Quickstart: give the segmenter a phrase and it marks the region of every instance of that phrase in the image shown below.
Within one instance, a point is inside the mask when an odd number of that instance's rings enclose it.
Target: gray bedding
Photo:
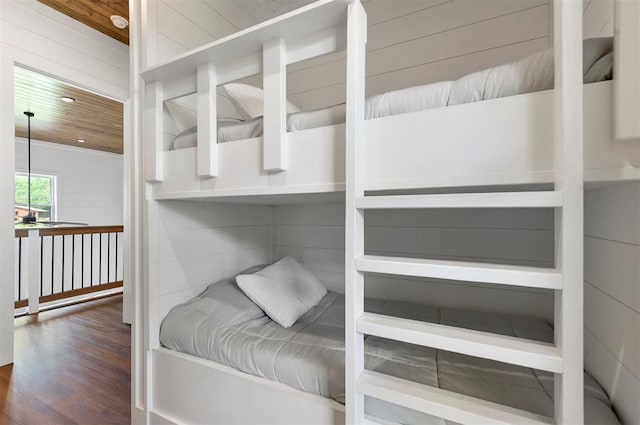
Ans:
[[[247,373],[283,383],[298,389],[344,403],[344,296],[330,292],[292,327],[286,330],[271,320],[238,289],[233,278],[210,285],[203,294],[184,304],[174,307],[163,321],[160,336],[161,343],[168,348],[215,361]],[[366,368],[387,374],[549,416],[553,416],[553,375],[549,373],[404,343],[368,336],[365,341]],[[553,328],[542,320],[528,317],[431,307],[414,304],[369,299],[366,303],[366,311],[544,341],[553,341]],[[587,424],[619,424],[604,390],[591,376],[585,373],[585,412]],[[366,401],[369,414],[401,423],[442,424],[442,420],[372,399]]]

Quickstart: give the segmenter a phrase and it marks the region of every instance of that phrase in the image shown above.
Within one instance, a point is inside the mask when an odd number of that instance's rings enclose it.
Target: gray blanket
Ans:
[[[344,296],[330,292],[292,327],[285,330],[270,319],[238,289],[232,278],[212,285],[200,296],[184,304],[174,307],[163,321],[160,336],[161,343],[168,348],[211,360],[247,373],[283,383],[298,389],[344,403],[344,317]],[[546,372],[369,336],[365,340],[366,368],[383,373],[553,417],[553,375]],[[451,309],[371,299],[366,302],[366,311],[550,342],[553,338],[553,328],[542,320],[528,317]],[[585,373],[586,424],[619,424],[604,391],[591,376]],[[442,420],[430,417],[376,400],[367,400],[367,413],[401,423],[442,424]]]

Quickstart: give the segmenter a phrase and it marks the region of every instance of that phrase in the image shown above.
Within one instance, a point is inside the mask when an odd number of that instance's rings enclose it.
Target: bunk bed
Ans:
[[[555,1],[555,89],[373,118],[365,121],[364,70],[367,16],[358,0],[320,0],[312,4],[194,50],[141,72],[145,85],[143,120],[145,178],[149,182],[147,235],[163,224],[157,218],[156,204],[171,200],[201,200],[219,202],[275,203],[293,197],[346,200],[345,399],[346,407],[323,394],[312,394],[223,363],[168,349],[160,343],[160,328],[168,308],[188,300],[172,298],[161,300],[153,281],[158,272],[152,269],[153,247],[149,246],[146,276],[145,380],[148,421],[175,423],[300,423],[302,417],[305,423],[394,423],[399,417],[365,416],[365,397],[460,423],[552,423],[550,418],[447,391],[434,389],[364,370],[365,334],[462,353],[514,364],[518,355],[534,360],[523,365],[556,374],[555,423],[583,422],[582,311],[581,300],[581,202],[583,182],[594,183],[640,180],[640,145],[619,140],[624,125],[613,112],[619,80],[582,84],[582,37],[578,37],[575,2]],[[557,217],[559,239],[557,269],[541,269],[366,256],[363,247],[365,209],[422,208],[489,208],[555,208],[563,211]],[[555,343],[525,343],[510,338],[435,327],[364,311],[364,273],[395,274],[552,289],[557,293]],[[347,55],[347,94],[344,108],[345,122],[294,131],[287,119],[286,65],[343,49]],[[217,86],[263,72],[264,111],[262,136],[218,143]],[[198,96],[196,146],[168,151],[163,144],[163,102],[194,93]],[[491,193],[467,193],[491,187]],[[522,186],[525,191],[504,192]],[[548,332],[542,340],[553,340]]]
[[[142,75],[148,86],[145,112],[147,168],[147,180],[154,183],[154,199],[178,199],[245,195],[332,192],[344,190],[344,124],[344,108],[340,105],[318,120],[312,114],[325,111],[307,111],[291,115],[288,120],[281,113],[286,81],[265,80],[265,118],[221,128],[225,130],[244,125],[246,135],[265,134],[228,143],[219,143],[215,101],[215,87],[263,71],[262,61],[273,61],[284,71],[287,65],[345,48],[344,16],[335,12],[346,7],[346,2],[323,2],[222,39],[144,71]],[[495,68],[491,77],[479,72],[453,83],[453,89],[446,83],[432,85],[437,90],[423,93],[418,106],[407,108],[398,98],[378,106],[386,114],[369,107],[365,126],[368,166],[365,181],[366,190],[375,190],[551,183],[553,179],[553,90],[548,91],[552,50],[508,66]],[[613,129],[613,82],[605,81],[584,86],[585,124],[585,178],[587,182],[633,180],[639,177],[640,151],[636,145],[617,141]],[[188,95],[198,93],[198,121],[197,146],[168,151],[162,144],[162,102]],[[498,85],[483,96],[483,81],[517,77],[523,69],[532,75],[521,75],[517,89]],[[276,47],[263,47],[263,41],[272,39],[276,26],[287,32],[288,45],[281,37]],[[382,102],[374,98],[366,106]],[[448,100],[450,107],[437,109]],[[387,95],[392,98],[408,89]]]

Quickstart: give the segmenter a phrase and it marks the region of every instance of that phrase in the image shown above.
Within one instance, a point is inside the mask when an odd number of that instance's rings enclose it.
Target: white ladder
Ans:
[[[372,418],[365,417],[364,397],[368,396],[463,424],[583,424],[583,277],[582,50],[582,12],[580,0],[554,0],[555,68],[555,112],[556,178],[554,191],[477,193],[389,196],[365,196],[364,83],[366,32],[366,15],[359,1],[354,1],[349,9],[348,26],[346,160],[346,402],[347,424],[371,423]],[[556,212],[556,269],[364,255],[364,211],[370,209],[395,209],[399,208],[554,208]],[[367,272],[551,289],[555,294],[555,343],[551,344],[477,331],[364,312],[364,276]],[[371,335],[548,371],[555,374],[555,418],[549,418],[463,395],[370,371],[364,369],[364,335]]]

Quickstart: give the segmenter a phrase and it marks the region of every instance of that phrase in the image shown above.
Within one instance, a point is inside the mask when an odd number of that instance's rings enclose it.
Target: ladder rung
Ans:
[[[562,206],[562,191],[532,191],[530,192],[503,192],[481,193],[439,194],[417,195],[364,196],[356,199],[356,208],[365,209],[405,209],[412,208],[416,209],[423,208],[550,208]]]
[[[563,362],[558,350],[554,345],[525,339],[444,325],[370,313],[364,313],[357,320],[356,328],[358,332],[365,334],[458,353],[556,373],[561,373],[563,369]]]
[[[364,371],[357,380],[357,391],[368,396],[422,412],[461,424],[499,424],[503,425],[522,424],[548,425],[554,423],[550,418],[464,395],[370,371]]]
[[[562,275],[558,270],[544,268],[454,261],[366,255],[355,259],[355,266],[358,271],[365,272],[452,280],[510,285],[552,289],[562,289]]]

